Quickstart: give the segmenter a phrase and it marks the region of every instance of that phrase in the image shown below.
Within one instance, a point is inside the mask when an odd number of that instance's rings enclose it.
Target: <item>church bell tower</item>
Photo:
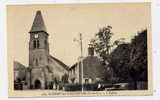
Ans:
[[[35,16],[33,24],[31,29],[29,33],[30,33],[29,49],[29,65],[33,67],[42,67],[48,65],[48,60],[49,50],[48,37],[48,33],[47,33],[45,25],[43,20],[42,15],[40,11],[37,11],[36,16]]]
[[[30,83],[33,87],[34,88],[38,88],[36,89],[43,88],[45,87],[45,73],[46,75],[45,71],[46,65],[47,67],[49,63],[48,58],[49,60],[49,49],[48,36],[49,36],[46,30],[46,29],[41,12],[42,11],[37,11],[30,31],[29,34],[30,32],[29,49],[29,68],[31,69],[30,73],[31,73],[30,77],[31,82]]]

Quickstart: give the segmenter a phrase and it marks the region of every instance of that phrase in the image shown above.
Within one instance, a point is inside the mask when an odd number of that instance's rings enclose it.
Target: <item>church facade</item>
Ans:
[[[68,82],[63,80],[63,78],[68,76],[68,73],[69,67],[62,62],[56,58],[50,55],[49,48],[48,37],[49,35],[46,30],[46,27],[43,20],[42,15],[40,11],[37,11],[32,27],[29,33],[30,37],[29,44],[29,64],[27,68],[26,66],[25,82],[28,88],[37,89],[49,89],[53,88],[53,84]],[[15,65],[14,67],[16,67]]]

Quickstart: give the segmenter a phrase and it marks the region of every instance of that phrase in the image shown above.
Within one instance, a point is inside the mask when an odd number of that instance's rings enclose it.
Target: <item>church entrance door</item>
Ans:
[[[35,80],[35,85],[34,83],[35,87],[34,85],[35,89],[41,89],[41,82],[39,80]]]

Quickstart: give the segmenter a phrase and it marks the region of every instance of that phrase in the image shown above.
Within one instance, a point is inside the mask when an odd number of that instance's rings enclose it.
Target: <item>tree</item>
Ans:
[[[99,30],[99,32],[95,34],[95,39],[94,37],[91,41],[91,45],[92,44],[96,52],[97,53],[101,56],[99,57],[103,57],[101,58],[105,61],[109,58],[107,58],[109,54],[109,51],[111,47],[110,40],[111,40],[111,36],[114,34],[111,32],[112,27],[110,26],[106,26],[108,27],[103,27],[103,28]]]
[[[106,70],[105,80],[109,81],[110,79],[114,78],[114,76],[118,77],[119,80],[117,81],[122,82],[127,82],[132,81],[135,85],[135,90],[137,86],[137,81],[147,81],[148,77],[147,72],[148,74],[147,65],[147,30],[143,30],[142,32],[138,32],[138,34],[132,39],[130,43],[127,43],[123,42],[124,38],[114,41],[112,45],[110,42],[113,34],[111,31],[112,27],[110,26],[108,26],[108,27],[101,28],[97,34],[96,32],[95,38],[90,41],[92,42],[90,42],[93,46],[97,54],[101,57],[103,62],[105,66],[107,66],[105,70]],[[116,44],[116,48],[111,52],[112,47],[115,46]],[[110,73],[111,71],[112,73],[112,74]]]
[[[130,55],[131,47],[129,43],[123,43],[125,44],[121,44],[117,46],[118,47],[113,50],[115,51],[112,51],[110,55],[109,54],[110,58],[109,64],[108,66],[112,68],[114,71],[116,77],[118,77],[118,82],[126,82],[130,81],[131,78],[129,73],[128,64],[130,61]]]
[[[133,38],[131,42],[132,49],[131,52],[130,57],[130,61],[129,65],[131,66],[129,68],[130,72],[130,76],[131,75],[133,80],[135,84],[135,90],[136,88],[136,84],[137,86],[136,82],[139,81],[147,81],[148,79],[148,77],[147,72],[148,74],[147,65],[147,29],[143,30],[143,31],[138,33],[138,35]]]
[[[109,41],[111,41],[111,38],[113,34],[111,31],[112,27],[111,26],[107,26],[107,27],[100,28],[98,33],[96,33],[94,38],[90,41],[90,43],[94,48],[97,54],[99,54],[99,55],[102,59],[105,65],[106,64],[107,66],[109,59],[110,61],[109,55],[112,47],[117,46],[120,44],[124,43],[123,40],[124,42],[124,38],[121,38],[114,41],[113,44]]]
[[[147,68],[147,30],[145,30],[143,31],[138,33],[131,41],[131,43],[125,43],[118,45],[116,49],[108,56],[110,56],[110,60],[109,65],[114,71],[116,75],[119,79],[119,82],[127,82],[132,81],[133,84],[134,82],[134,89],[137,89],[137,81],[147,81],[148,78],[147,71],[148,73]]]
[[[112,79],[114,79],[113,76],[114,76],[113,72],[114,73],[111,67],[109,69],[108,63],[110,59],[109,57],[110,51],[110,50],[113,46],[114,45],[120,44],[119,43],[118,39],[117,41],[116,41],[112,44],[110,43],[111,39],[111,38],[113,34],[111,31],[112,27],[111,26],[107,26],[107,27],[100,28],[99,30],[100,31],[96,33],[94,38],[90,41],[90,43],[94,48],[94,49],[96,52],[101,58],[104,65],[105,67],[106,65],[106,69],[104,69],[105,71],[105,79],[103,79],[107,82],[112,82]]]

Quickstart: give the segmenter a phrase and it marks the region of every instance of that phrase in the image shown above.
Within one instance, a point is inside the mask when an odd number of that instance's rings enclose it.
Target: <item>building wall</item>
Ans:
[[[21,80],[25,79],[26,75],[26,67],[18,62],[15,61],[14,64],[14,80],[20,79]]]
[[[45,88],[45,74],[42,68],[34,68],[33,70],[32,68],[31,80],[32,78],[32,83],[31,84],[35,87],[36,84],[34,83],[38,80],[39,80],[41,84],[41,87],[44,88]]]
[[[68,70],[63,67],[65,66],[63,66],[53,59],[51,58],[49,58],[49,68],[50,66],[52,73],[53,71],[53,77],[60,81],[61,81],[63,76],[65,75],[63,74],[67,74],[68,76]]]
[[[82,83],[83,81],[83,84],[88,83],[96,83],[96,82],[101,80],[103,79],[105,75],[104,76],[105,72],[105,67],[98,58],[99,57],[93,56],[87,56],[87,57],[83,59],[83,80],[82,77],[81,66],[81,62],[79,62],[70,68],[69,73],[70,79],[74,77],[75,79],[75,84],[76,82],[78,83]]]
[[[84,72],[83,77],[86,78],[93,80],[92,81],[92,83],[94,83],[98,81],[100,80],[98,79],[103,79],[104,77],[105,71],[105,67],[96,56],[90,56],[86,57],[83,61],[83,74]]]
[[[38,33],[36,33],[40,36],[38,38],[34,38],[35,33],[34,35],[34,33],[31,33],[30,37],[29,46],[29,66],[36,66],[36,60],[37,60],[39,65],[37,66],[43,67],[48,65],[49,48],[48,43],[48,38],[47,36],[44,32],[40,33],[42,32]],[[37,41],[38,39],[39,43],[39,48],[34,48],[34,43],[35,39]],[[46,44],[45,42],[46,40]]]
[[[80,83],[80,71],[79,67],[80,69],[79,64],[77,64],[69,70],[69,82],[72,83]],[[71,81],[74,79],[74,82]]]

